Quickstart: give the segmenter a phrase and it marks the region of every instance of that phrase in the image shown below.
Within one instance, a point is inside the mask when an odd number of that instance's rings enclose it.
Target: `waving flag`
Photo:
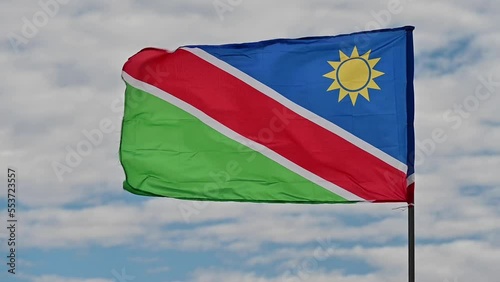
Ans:
[[[124,189],[136,194],[196,200],[298,203],[342,203],[366,201],[377,202],[413,202],[413,154],[414,148],[413,107],[413,59],[412,26],[343,35],[294,39],[280,39],[241,44],[185,46],[172,51],[147,47],[131,57],[123,67],[122,76],[126,84],[126,90],[120,156],[125,173]]]

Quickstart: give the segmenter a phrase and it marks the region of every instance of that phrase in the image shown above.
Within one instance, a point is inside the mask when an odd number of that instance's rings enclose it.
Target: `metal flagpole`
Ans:
[[[414,204],[409,202],[408,207],[408,243],[409,265],[409,282],[415,282],[415,223]]]

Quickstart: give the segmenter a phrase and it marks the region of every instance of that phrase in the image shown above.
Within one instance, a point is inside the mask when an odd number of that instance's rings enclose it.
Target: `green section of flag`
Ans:
[[[120,158],[126,174],[124,189],[139,195],[172,197],[181,199],[223,201],[314,203],[322,203],[349,202],[343,198],[293,172],[258,152],[243,145],[227,137],[203,123],[195,117],[179,108],[150,94],[137,89],[127,84],[120,151]]]

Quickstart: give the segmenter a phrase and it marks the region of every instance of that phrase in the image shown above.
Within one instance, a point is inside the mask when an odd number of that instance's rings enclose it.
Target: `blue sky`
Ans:
[[[497,281],[500,256],[500,113],[499,20],[500,6],[495,0],[459,1],[345,1],[309,0],[249,1],[245,0],[153,1],[57,1],[7,1],[1,2],[0,49],[1,74],[0,95],[0,168],[17,167],[19,184],[17,275],[9,275],[4,261],[7,254],[6,228],[0,228],[0,281],[55,282],[109,282],[113,281],[190,282],[246,281],[272,282],[291,281],[391,282],[406,280],[406,212],[398,209],[403,204],[317,205],[264,205],[237,203],[200,203],[134,196],[122,190],[123,173],[117,157],[124,88],[120,76],[122,64],[139,49],[150,46],[172,49],[184,45],[256,41],[265,39],[348,33],[368,29],[414,25],[417,151],[416,184],[417,279],[422,282]],[[112,124],[112,130],[95,139],[88,154],[73,161],[72,170],[61,175],[54,172],[53,163],[63,162],[80,143],[98,130],[103,122]],[[6,225],[6,205],[0,205],[0,223]],[[6,192],[1,192],[0,200],[6,204]],[[6,183],[5,174],[1,172],[0,181]]]

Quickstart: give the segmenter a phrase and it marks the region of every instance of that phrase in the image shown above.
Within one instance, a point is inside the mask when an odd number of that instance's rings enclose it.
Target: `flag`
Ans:
[[[143,49],[128,60],[123,67],[122,77],[126,85],[125,103],[120,150],[120,159],[125,172],[124,189],[135,194],[195,200],[296,203],[407,202],[413,202],[414,116],[412,27],[404,27],[333,36],[311,37],[295,39],[279,39],[239,44],[182,46],[173,51],[154,48]]]

